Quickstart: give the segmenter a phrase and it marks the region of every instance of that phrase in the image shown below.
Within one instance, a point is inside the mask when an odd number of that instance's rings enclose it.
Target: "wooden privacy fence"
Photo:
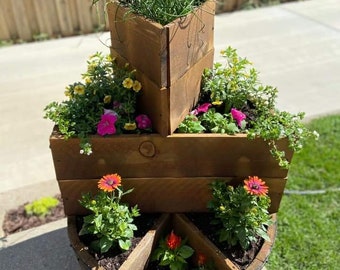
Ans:
[[[37,35],[43,34],[49,37],[60,37],[91,33],[100,28],[107,29],[108,22],[105,19],[105,14],[104,10],[105,4],[105,0],[99,1],[96,6],[92,6],[92,0],[0,0],[0,40],[17,40],[30,41],[34,39],[33,37]]]

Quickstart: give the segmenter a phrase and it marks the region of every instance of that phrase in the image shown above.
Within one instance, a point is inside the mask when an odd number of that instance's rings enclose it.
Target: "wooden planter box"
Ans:
[[[215,1],[207,1],[191,13],[185,17],[179,18],[164,26],[158,23],[153,22],[140,16],[130,13],[128,9],[120,5],[116,2],[110,2],[107,6],[107,12],[108,14],[113,56],[117,56],[125,61],[144,74],[160,88],[168,88],[181,77],[194,65],[213,49],[214,45],[213,37],[214,33],[214,25]]]
[[[126,8],[119,5],[115,2],[110,2],[107,7],[112,44],[111,53],[121,65],[128,63],[137,70],[137,79],[142,82],[143,90],[139,99],[139,110],[151,118],[154,130],[164,136],[173,133],[180,123],[196,103],[199,95],[201,78],[204,68],[212,68],[214,57],[214,42],[213,37],[215,5],[215,1],[207,1],[191,13],[164,26],[128,12]]]
[[[188,238],[188,243],[196,252],[200,252],[206,255],[208,261],[211,260],[213,261],[216,270],[237,270],[240,268],[230,260],[189,220],[185,215],[181,214],[174,214],[173,217],[173,227],[175,232],[181,236]],[[270,241],[265,241],[255,258],[252,262],[247,268],[247,270],[257,270],[263,268],[269,256],[275,240],[276,236],[277,225],[277,221],[276,214],[273,214],[272,217],[273,224],[269,227],[267,231]]]
[[[224,256],[222,252],[183,214],[163,214],[152,229],[146,234],[124,263],[119,269],[122,270],[140,270],[147,269],[150,256],[152,252],[157,246],[161,238],[163,238],[172,230],[183,238],[188,238],[188,244],[197,252],[203,253],[209,261],[213,260],[216,270],[235,270],[239,269],[231,260]],[[75,216],[68,216],[68,233],[71,245],[78,259],[81,269],[100,269],[95,258],[88,252],[88,250],[80,240],[77,231],[75,220]],[[277,224],[276,219],[276,214],[272,215],[273,224],[269,227],[267,232],[271,241],[265,241],[255,258],[247,269],[252,270],[262,269],[271,251],[276,235]]]
[[[122,270],[144,270],[147,264],[153,248],[155,244],[156,240],[154,239],[159,239],[159,228],[163,228],[165,224],[169,219],[169,214],[163,214],[156,223],[154,227],[148,231],[136,247],[132,252],[128,258],[119,269]],[[89,269],[93,270],[104,269],[98,266],[98,261],[90,254],[87,247],[83,244],[79,238],[76,225],[76,216],[67,216],[68,228],[68,234],[71,245],[77,257],[80,267],[85,270]]]
[[[66,215],[81,215],[86,213],[85,209],[78,202],[82,193],[90,192],[94,193],[98,191],[97,182],[104,174],[117,173],[121,175],[124,189],[134,188],[133,192],[123,198],[132,205],[138,204],[142,212],[202,212],[207,211],[206,205],[211,198],[211,191],[208,185],[214,180],[224,181],[234,185],[241,184],[246,177],[255,175],[265,180],[269,188],[269,194],[271,201],[270,213],[277,213],[285,185],[288,171],[279,167],[276,161],[271,155],[267,143],[260,139],[248,140],[245,135],[232,136],[221,134],[176,134],[164,137],[158,134],[140,135],[117,135],[105,137],[92,136],[91,141],[93,149],[93,154],[89,156],[79,154],[79,140],[75,138],[66,141],[55,130],[50,137],[50,147],[52,152],[56,175],[64,202],[64,206]],[[282,140],[278,142],[280,149],[285,150],[290,161],[293,152],[288,149],[288,140]]]

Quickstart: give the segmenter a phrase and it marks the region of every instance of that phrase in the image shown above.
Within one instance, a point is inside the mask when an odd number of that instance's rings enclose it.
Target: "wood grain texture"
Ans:
[[[114,2],[108,4],[108,14],[112,45],[112,53],[114,57],[119,56],[123,58],[135,68],[147,76],[159,88],[168,88],[180,78],[196,63],[204,56],[213,49],[213,37],[214,21],[215,1],[206,1],[203,5],[187,16],[176,20],[164,26],[157,23],[152,22],[134,14],[128,13],[128,10]]]

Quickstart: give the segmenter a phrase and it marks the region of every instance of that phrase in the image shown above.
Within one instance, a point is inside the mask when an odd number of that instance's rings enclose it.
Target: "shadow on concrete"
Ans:
[[[6,238],[1,238],[0,259],[0,269],[7,270],[27,270],[31,269],[38,270],[76,270],[80,269],[77,260],[73,251],[69,244],[69,241],[66,228],[61,228],[24,241],[10,246],[6,246]]]

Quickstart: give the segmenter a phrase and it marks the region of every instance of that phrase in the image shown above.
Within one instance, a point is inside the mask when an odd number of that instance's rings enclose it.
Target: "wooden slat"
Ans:
[[[267,143],[260,139],[250,140],[243,134],[236,135],[216,134],[175,134],[164,138],[158,134],[148,134],[140,135],[136,134],[114,135],[105,137],[91,136],[93,152],[90,156],[79,154],[79,139],[75,138],[65,140],[56,135],[51,135],[50,142],[57,180],[99,178],[106,173],[117,172],[125,178],[189,177],[246,177],[253,174],[262,177],[286,178],[288,170],[280,168],[278,163],[271,155]],[[277,141],[279,149],[286,151],[288,160],[292,158],[292,152],[288,147],[288,140]]]
[[[211,198],[211,190],[209,186],[213,181],[222,181],[234,186],[243,185],[243,178],[219,177],[209,177],[173,178],[170,177],[166,178],[122,178],[122,185],[125,190],[133,188],[133,192],[125,196],[123,201],[128,202],[131,206],[138,205],[142,212],[166,212],[170,213],[179,212],[208,212],[207,204]],[[82,194],[89,192],[94,195],[98,192],[98,179],[81,179],[77,180],[62,180],[58,182],[64,202],[64,208],[66,215],[81,215],[89,212],[78,203]],[[269,195],[271,199],[270,213],[277,213],[280,203],[286,183],[286,179],[276,178],[262,178],[269,187]]]
[[[32,40],[33,35],[31,30],[29,26],[29,20],[25,9],[24,0],[15,0],[17,1],[12,1],[12,7],[15,12],[15,14],[14,19],[19,38],[23,40],[30,41]]]
[[[63,36],[69,36],[73,34],[73,26],[71,16],[70,7],[70,3],[69,1],[61,0],[55,0],[57,11],[58,19],[60,27],[60,31]]]
[[[73,31],[75,31],[79,32],[80,30],[79,14],[77,10],[78,9],[77,4],[77,0],[68,0],[69,2],[69,7],[70,13],[73,29]]]
[[[77,0],[77,8],[80,25],[80,31],[84,34],[92,32],[93,30],[91,15],[91,7],[92,1],[90,0],[85,0],[87,1],[81,0]]]
[[[52,26],[53,35],[57,36],[61,35],[61,31],[59,22],[58,15],[56,11],[57,9],[55,0],[46,0],[46,3],[48,11],[48,17],[45,19],[50,20],[51,28]]]
[[[3,13],[6,24],[2,26],[6,26],[11,39],[15,39],[14,40],[18,39],[19,36],[15,21],[14,16],[15,16],[14,13],[12,4],[12,0],[2,0],[1,5],[1,9]]]
[[[53,35],[53,30],[51,22],[51,18],[49,16],[49,9],[46,0],[34,0],[33,3],[36,18],[40,34],[41,33],[45,33],[49,36],[52,37]]]
[[[7,40],[11,39],[11,37],[7,24],[5,17],[5,12],[1,7],[0,10],[0,40]]]

